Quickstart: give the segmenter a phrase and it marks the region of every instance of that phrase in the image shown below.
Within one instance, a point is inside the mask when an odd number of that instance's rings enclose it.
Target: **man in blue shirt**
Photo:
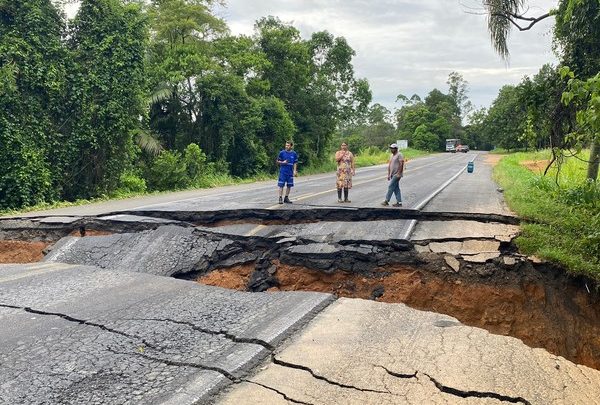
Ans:
[[[279,193],[279,204],[288,203],[293,203],[289,200],[289,196],[291,189],[294,185],[293,179],[297,174],[297,168],[298,156],[296,152],[292,150],[293,142],[287,141],[285,145],[285,149],[280,151],[277,159],[277,163],[280,168],[278,181]],[[287,185],[285,199],[282,198],[284,185]]]

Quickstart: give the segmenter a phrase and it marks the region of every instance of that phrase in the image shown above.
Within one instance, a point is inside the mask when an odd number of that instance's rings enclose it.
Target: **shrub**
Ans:
[[[146,181],[135,173],[129,172],[124,172],[120,177],[119,187],[116,193],[117,195],[121,194],[138,193],[143,193],[147,191]]]
[[[207,156],[196,143],[190,143],[186,148],[184,152],[183,161],[186,168],[186,172],[188,177],[192,184],[196,184],[199,180],[202,175],[207,175]]]
[[[146,177],[151,190],[157,190],[162,191],[185,188],[191,183],[187,173],[187,168],[180,152],[165,150],[153,161],[149,169]]]

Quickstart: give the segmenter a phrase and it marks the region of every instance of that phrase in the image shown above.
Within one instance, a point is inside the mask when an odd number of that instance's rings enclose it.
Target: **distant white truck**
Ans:
[[[461,140],[459,139],[446,139],[446,151],[449,152],[455,153],[457,151],[457,147],[461,144]]]

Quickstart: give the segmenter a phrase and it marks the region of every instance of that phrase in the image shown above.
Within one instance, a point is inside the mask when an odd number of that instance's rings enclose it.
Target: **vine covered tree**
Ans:
[[[66,51],[60,42],[64,27],[61,15],[49,0],[26,0],[22,1],[0,0],[0,208],[16,208],[49,200],[59,196],[56,186],[62,175],[52,170],[60,151],[59,132],[64,113],[63,104],[67,78],[66,67]]]

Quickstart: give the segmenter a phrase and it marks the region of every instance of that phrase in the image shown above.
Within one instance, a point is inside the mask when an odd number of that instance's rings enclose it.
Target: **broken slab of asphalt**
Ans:
[[[301,264],[325,270],[340,269],[357,272],[367,272],[375,267],[391,263],[415,263],[417,260],[411,252],[412,246],[408,241],[386,242],[364,244],[359,241],[353,244],[334,244],[314,243],[297,238],[290,239],[280,238],[244,237],[232,235],[225,235],[195,228],[166,225],[156,229],[138,232],[86,237],[65,237],[55,244],[44,260],[48,262],[59,262],[97,266],[103,268],[117,268],[166,276],[196,275],[205,273],[215,268],[227,267],[256,261],[261,258],[276,260],[292,265]]]
[[[323,215],[334,212],[334,219],[318,223],[308,215],[289,210],[276,216],[261,217],[262,213],[253,209],[239,213],[242,219],[235,219],[234,213],[225,211],[225,216],[197,215],[170,217],[171,213],[142,217],[137,225],[135,215],[114,217],[41,219],[35,217],[30,224],[42,235],[41,228],[51,226],[56,235],[74,233],[84,237],[69,237],[56,244],[46,259],[97,265],[119,271],[150,272],[193,279],[218,273],[233,275],[241,265],[251,269],[248,278],[240,283],[241,289],[256,291],[313,288],[313,284],[302,284],[304,278],[321,282],[323,289],[314,290],[391,302],[405,302],[416,308],[451,314],[460,318],[463,323],[483,327],[497,334],[517,336],[532,347],[540,346],[582,364],[599,365],[598,344],[593,341],[598,334],[597,294],[585,294],[586,280],[571,280],[546,265],[535,265],[517,253],[512,241],[518,231],[515,217],[452,213],[429,213],[431,221],[419,221],[410,241],[404,240],[394,224],[411,221],[413,214],[391,209],[363,210],[340,209],[316,213],[304,207],[306,214]],[[196,327],[178,319],[169,319],[168,326],[161,326],[177,335],[180,327]],[[432,384],[443,391],[465,393],[433,377]],[[195,368],[199,363],[168,359],[168,366]],[[276,365],[307,372],[306,367],[276,360]],[[485,391],[478,401],[496,401],[495,393]],[[204,372],[220,372],[231,382],[230,371],[221,368]],[[158,328],[161,321],[154,318],[143,318]],[[145,359],[149,361],[165,360],[151,356]],[[324,282],[329,278],[335,281],[329,287]],[[372,227],[378,231],[369,235],[368,230]],[[23,226],[22,235],[27,235],[27,226]],[[389,220],[398,216],[408,220]],[[344,387],[353,385],[341,382]]]
[[[491,332],[518,337],[528,344],[542,347],[580,363],[600,367],[600,343],[593,338],[600,332],[600,313],[594,309],[600,300],[597,293],[589,294],[584,289],[588,281],[570,278],[558,269],[543,264],[537,265],[518,253],[510,242],[517,228],[513,225],[497,224],[481,224],[484,228],[462,224],[455,228],[464,233],[451,238],[434,239],[410,241],[376,239],[325,243],[312,241],[313,235],[289,237],[276,233],[268,237],[247,236],[220,233],[218,228],[202,229],[169,225],[141,232],[83,237],[68,237],[58,242],[48,255],[46,261],[64,262],[183,278],[214,286],[258,292],[269,290],[303,290],[333,293],[339,296],[376,299],[387,302],[404,302],[416,308],[444,313],[457,317],[467,325],[484,327]]]
[[[384,304],[371,301],[341,298],[320,313],[299,336],[293,338],[290,344],[276,353],[252,376],[232,386],[213,402],[221,404],[350,404],[497,403],[502,402],[528,404],[600,404],[600,371],[575,364],[540,349],[532,349],[516,339],[489,334],[484,330],[465,326],[453,318],[443,315],[411,309],[401,304]]]
[[[136,232],[154,229],[162,225],[176,224],[181,227],[192,226],[179,221],[152,217],[121,215],[111,215],[100,217],[81,217],[77,216],[55,217],[23,218],[0,218],[0,240],[45,241],[55,242],[61,238],[70,235],[82,236],[106,233]]]
[[[2,342],[0,349],[0,402],[11,404],[61,403],[69,404],[92,403],[158,403],[191,404],[209,396],[223,387],[244,377],[253,366],[269,356],[275,346],[308,321],[334,298],[330,295],[315,293],[282,293],[260,294],[244,293],[146,274],[55,263],[40,263],[28,265],[0,265],[0,338]]]

